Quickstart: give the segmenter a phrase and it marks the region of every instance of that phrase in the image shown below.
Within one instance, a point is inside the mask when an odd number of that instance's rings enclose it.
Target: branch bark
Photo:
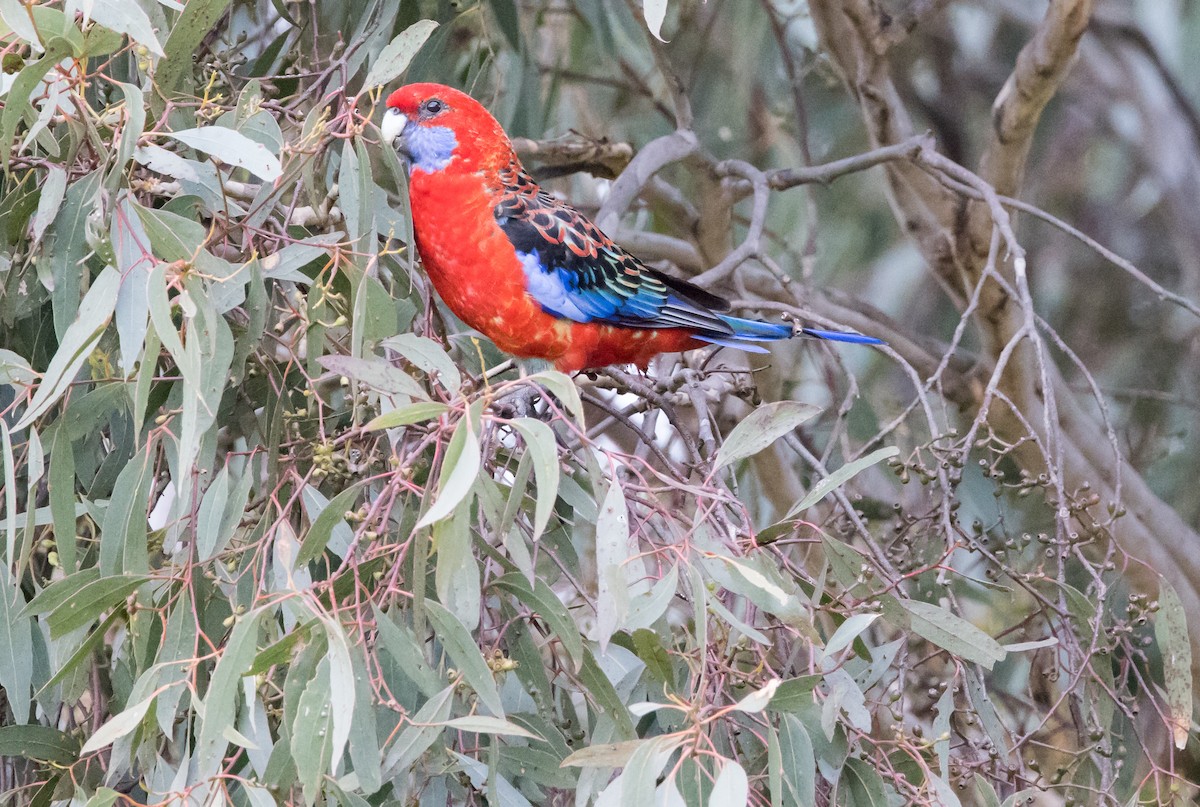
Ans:
[[[996,280],[987,280],[974,318],[983,332],[992,361],[1001,362],[994,397],[974,385],[970,412],[1008,443],[1021,443],[1013,455],[1029,473],[1055,475],[1066,500],[1053,502],[1060,513],[1089,495],[1094,503],[1059,519],[1081,534],[1113,539],[1130,560],[1126,572],[1137,586],[1154,591],[1160,575],[1174,585],[1189,612],[1200,612],[1200,562],[1192,548],[1200,544],[1200,536],[1168,505],[1157,497],[1133,467],[1102,436],[1107,430],[1068,387],[1052,360],[1027,307],[1018,298],[1023,285],[1022,266],[1011,260],[995,263]],[[1092,11],[1092,0],[1051,0],[1048,10],[1023,50],[994,105],[993,129],[977,174],[1002,196],[1018,196],[1027,165],[1032,139],[1044,110],[1066,78]],[[886,162],[890,200],[897,219],[914,239],[931,268],[962,309],[974,284],[988,271],[988,249],[999,223],[994,209],[961,193],[922,170],[918,162]],[[887,56],[891,33],[870,0],[811,0],[809,7],[821,41],[857,103],[875,147],[897,145],[913,135],[911,120],[892,80]],[[1200,633],[1193,633],[1194,676],[1200,682]]]

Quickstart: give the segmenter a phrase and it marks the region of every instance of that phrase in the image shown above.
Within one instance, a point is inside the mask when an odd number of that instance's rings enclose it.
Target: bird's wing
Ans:
[[[528,292],[547,313],[579,322],[597,322],[635,328],[687,328],[711,335],[732,334],[732,328],[715,313],[730,309],[724,300],[692,285],[653,270],[616,245],[580,212],[545,193],[518,165],[502,174],[503,189],[494,208],[495,219],[517,252],[526,276]]]

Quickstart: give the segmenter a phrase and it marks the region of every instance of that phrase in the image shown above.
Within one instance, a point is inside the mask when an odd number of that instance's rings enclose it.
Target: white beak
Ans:
[[[387,110],[384,116],[380,127],[384,142],[389,145],[394,143],[399,138],[409,121],[406,115],[396,109],[392,108]]]

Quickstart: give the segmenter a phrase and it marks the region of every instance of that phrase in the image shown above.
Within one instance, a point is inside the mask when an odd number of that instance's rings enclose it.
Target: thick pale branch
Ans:
[[[1002,195],[1017,195],[1033,136],[1043,111],[1062,83],[1075,57],[1079,41],[1087,27],[1092,9],[1092,0],[1052,0],[1041,25],[1019,54],[1015,67],[993,105],[993,129],[991,141],[981,160],[980,174]]]

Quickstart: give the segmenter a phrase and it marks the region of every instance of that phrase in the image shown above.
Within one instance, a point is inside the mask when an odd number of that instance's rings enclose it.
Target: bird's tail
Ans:
[[[876,345],[885,343],[877,338],[855,333],[822,330],[810,328],[801,328],[800,332],[805,335],[820,339],[857,344]]]
[[[743,350],[756,353],[767,353],[766,349],[753,343],[765,341],[776,341],[791,338],[794,334],[792,327],[789,323],[771,323],[755,320],[744,319],[718,314],[718,318],[730,328],[732,333],[709,334],[697,333],[694,338],[709,343]]]
[[[860,334],[804,328],[796,332],[789,323],[773,323],[739,318],[723,315],[718,315],[721,320],[731,328],[733,334],[696,334],[694,338],[713,344],[736,348],[757,353],[765,353],[766,349],[753,343],[785,340],[799,334],[821,339],[859,344],[883,344],[881,340]]]

